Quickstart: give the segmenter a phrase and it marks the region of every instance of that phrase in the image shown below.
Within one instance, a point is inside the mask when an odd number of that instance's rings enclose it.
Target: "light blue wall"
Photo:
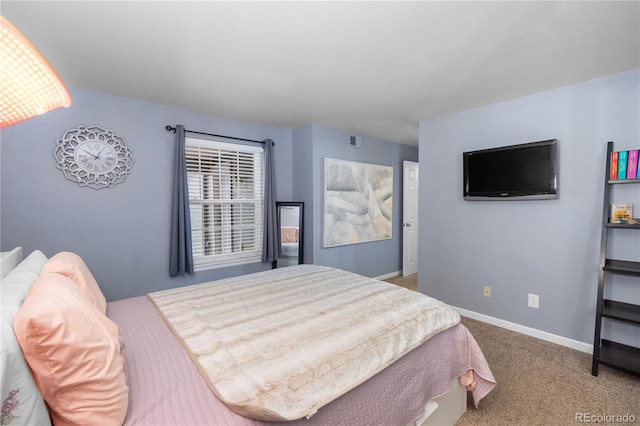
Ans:
[[[358,149],[349,146],[347,132],[314,125],[295,130],[278,128],[201,114],[156,104],[76,89],[71,89],[73,105],[1,130],[0,244],[3,251],[21,245],[26,253],[39,248],[49,257],[60,251],[72,251],[81,255],[95,276],[109,301],[145,294],[153,291],[268,269],[270,264],[257,264],[200,272],[192,276],[170,278],[168,273],[171,172],[175,136],[164,129],[165,125],[183,124],[188,129],[259,140],[271,137],[275,142],[277,200],[282,201],[304,201],[306,230],[305,255],[307,262],[318,262],[371,276],[385,275],[399,270],[401,262],[400,205],[401,159],[417,160],[417,148],[364,137],[363,147]],[[396,168],[395,183],[394,228],[393,240],[322,250],[322,160],[323,156],[390,165]],[[111,189],[92,190],[68,181],[57,167],[53,154],[57,141],[65,132],[81,125],[96,125],[112,130],[124,138],[132,149],[135,160],[132,173],[125,182]]]
[[[417,161],[418,151],[416,147],[397,144],[373,138],[363,137],[361,148],[349,145],[349,132],[315,124],[294,130],[293,144],[294,164],[307,170],[303,173],[296,173],[293,188],[293,194],[306,204],[305,222],[313,225],[305,230],[305,238],[312,234],[311,241],[305,242],[305,262],[333,266],[371,277],[381,276],[402,270],[402,160]],[[392,231],[392,239],[328,248],[323,248],[323,200],[324,158],[331,158],[390,166],[394,168]]]
[[[108,300],[112,300],[139,295],[152,291],[265,269],[271,266],[259,264],[196,273],[194,276],[170,278],[168,272],[171,175],[175,136],[164,129],[165,125],[183,124],[188,129],[259,140],[270,138],[275,141],[276,175],[276,190],[279,199],[289,200],[292,192],[291,145],[292,130],[209,116],[166,106],[79,90],[71,90],[73,105],[1,130],[1,246],[4,251],[20,245],[26,254],[37,248],[49,256],[64,250],[80,254],[96,277]],[[125,182],[111,189],[95,190],[81,187],[65,178],[57,168],[53,154],[57,140],[68,130],[81,125],[96,125],[112,130],[124,138],[132,149],[135,160],[132,173]]]
[[[313,263],[315,242],[313,229],[314,225],[314,194],[313,165],[313,141],[312,126],[311,125],[293,130],[292,157],[292,167],[294,179],[292,183],[292,187],[293,201],[300,201],[304,202],[304,229],[303,254],[305,263]],[[317,185],[322,186],[321,180]]]
[[[601,216],[607,141],[614,140],[616,150],[638,149],[640,138],[640,69],[622,73],[577,84],[420,123],[419,144],[420,174],[420,203],[419,287],[421,291],[455,306],[587,343],[592,343],[599,258]],[[539,201],[462,201],[462,151],[557,138],[559,145],[559,199]],[[636,232],[619,233],[616,229],[614,255],[629,260],[640,260],[640,245]],[[606,290],[610,296],[640,304],[640,286],[632,278],[616,277],[614,290]],[[617,185],[616,202],[634,202],[637,217],[640,212],[640,192],[636,185]],[[605,330],[623,340],[637,345],[637,330],[627,326],[607,323]],[[527,293],[540,295],[540,309],[527,308]],[[483,286],[492,286],[492,298],[483,297]]]

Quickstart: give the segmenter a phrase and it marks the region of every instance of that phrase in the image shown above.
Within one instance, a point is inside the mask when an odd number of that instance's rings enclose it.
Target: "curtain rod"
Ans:
[[[215,134],[203,132],[189,130],[185,129],[185,132],[210,136],[216,137],[220,137],[230,139],[249,142],[258,143],[262,144],[266,142],[265,141],[261,141],[249,139],[235,137],[231,136]],[[176,132],[176,128],[169,125],[165,126],[166,131],[171,131]],[[275,142],[272,142],[272,145],[275,146]]]

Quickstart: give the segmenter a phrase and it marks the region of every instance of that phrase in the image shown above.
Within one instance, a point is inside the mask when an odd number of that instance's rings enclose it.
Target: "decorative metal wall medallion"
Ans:
[[[131,149],[123,138],[117,135],[112,131],[96,126],[87,127],[81,126],[76,129],[68,130],[62,138],[58,140],[54,155],[57,161],[57,166],[64,174],[67,179],[75,182],[82,186],[87,186],[94,189],[110,188],[126,180],[127,175],[131,173],[134,161]]]

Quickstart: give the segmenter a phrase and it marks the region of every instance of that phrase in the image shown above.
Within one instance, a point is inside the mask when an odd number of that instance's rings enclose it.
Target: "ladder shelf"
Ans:
[[[640,230],[640,224],[610,223],[610,217],[609,212],[612,199],[612,187],[621,184],[640,184],[640,179],[610,179],[611,165],[611,154],[613,150],[613,142],[607,142],[606,172],[604,183],[604,189],[600,255],[600,266],[599,270],[592,365],[591,375],[597,376],[600,363],[632,374],[640,376],[640,347],[625,344],[608,339],[602,338],[602,327],[604,318],[639,327],[638,333],[640,336],[640,304],[609,299],[605,298],[605,283],[608,275],[624,275],[640,278],[640,261],[634,261],[611,258],[607,256],[609,234],[613,229],[622,230]],[[637,233],[638,238],[640,242],[640,233]]]

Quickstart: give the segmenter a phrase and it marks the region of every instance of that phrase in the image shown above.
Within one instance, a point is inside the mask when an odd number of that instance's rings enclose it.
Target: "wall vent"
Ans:
[[[360,147],[362,146],[362,138],[360,137],[355,136],[351,135],[349,140],[351,146]]]

